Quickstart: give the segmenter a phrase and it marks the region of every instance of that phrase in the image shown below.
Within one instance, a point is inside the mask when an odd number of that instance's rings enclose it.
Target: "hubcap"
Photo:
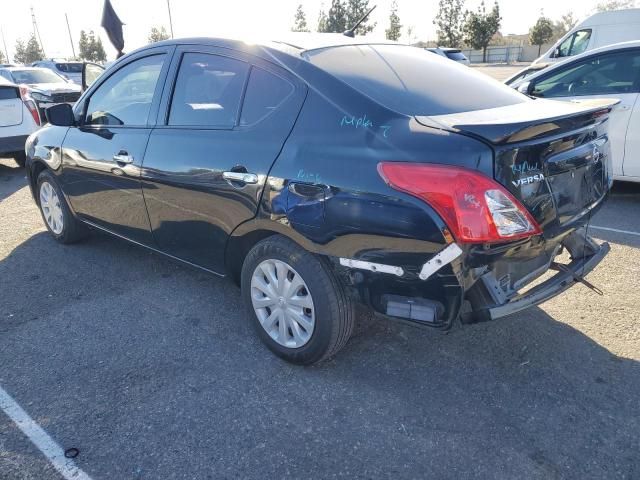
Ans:
[[[298,348],[304,345],[310,340],[315,324],[315,311],[312,297],[302,277],[288,264],[279,260],[270,259],[262,262],[255,268],[251,281],[251,299],[254,310],[261,325],[271,338],[281,345],[290,348]]]
[[[53,187],[50,183],[45,181],[41,184],[40,191],[40,204],[45,220],[51,231],[58,235],[62,233],[64,227],[63,218],[63,213],[58,195]]]

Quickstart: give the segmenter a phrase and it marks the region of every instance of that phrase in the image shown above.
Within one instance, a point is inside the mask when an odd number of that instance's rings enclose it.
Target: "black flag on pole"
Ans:
[[[117,58],[119,58],[124,55],[123,50],[124,49],[123,24],[112,7],[110,0],[105,0],[103,10],[101,25],[105,30],[109,39],[116,50],[118,51]]]

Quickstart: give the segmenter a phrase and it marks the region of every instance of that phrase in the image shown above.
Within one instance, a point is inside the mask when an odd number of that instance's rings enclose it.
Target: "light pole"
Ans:
[[[174,37],[172,21],[170,5],[170,0],[167,0],[167,6],[169,19],[171,38],[173,39]]]
[[[73,42],[72,36],[69,24],[67,13],[65,11],[65,17],[67,25],[69,36],[70,41],[73,54],[73,58],[75,61],[76,57],[75,48]]]

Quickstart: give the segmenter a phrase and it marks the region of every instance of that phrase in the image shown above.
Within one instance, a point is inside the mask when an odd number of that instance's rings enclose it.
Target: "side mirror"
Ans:
[[[525,82],[524,82],[517,87],[517,90],[521,93],[525,94],[529,94],[531,85],[531,82],[527,81]]]
[[[75,119],[73,110],[70,104],[65,103],[61,103],[50,107],[45,110],[45,114],[48,121],[51,125],[67,127],[75,126]]]
[[[82,68],[82,91],[84,91],[92,85],[95,81],[104,71],[104,67],[94,63],[84,62]]]

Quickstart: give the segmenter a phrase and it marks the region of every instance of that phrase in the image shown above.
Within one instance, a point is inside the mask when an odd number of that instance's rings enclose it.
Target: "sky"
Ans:
[[[290,30],[297,5],[302,3],[310,27],[316,27],[318,13],[322,6],[328,9],[331,0],[170,0],[175,37],[202,36],[218,36],[238,38],[263,37]],[[32,32],[31,6],[35,14],[46,57],[72,57],[72,51],[65,20],[67,14],[76,51],[80,29],[96,31],[102,39],[109,61],[116,55],[100,25],[103,0],[0,0],[0,26],[11,59],[16,40],[20,38],[26,41]],[[538,0],[534,2],[519,0],[499,0],[503,20],[501,30],[503,34],[521,34],[527,32],[543,10],[545,15],[555,19],[571,10],[577,19],[584,19],[593,11],[599,0]],[[115,10],[124,23],[125,53],[147,43],[148,34],[152,27],[164,25],[170,31],[166,0],[111,0]],[[399,16],[403,27],[413,26],[415,40],[432,40],[436,38],[433,19],[437,11],[438,0],[397,0]],[[370,0],[370,5],[378,4],[371,18],[378,23],[372,35],[382,37],[387,26],[391,0]],[[476,9],[481,0],[466,0],[466,8]],[[407,40],[405,27],[402,40]]]

